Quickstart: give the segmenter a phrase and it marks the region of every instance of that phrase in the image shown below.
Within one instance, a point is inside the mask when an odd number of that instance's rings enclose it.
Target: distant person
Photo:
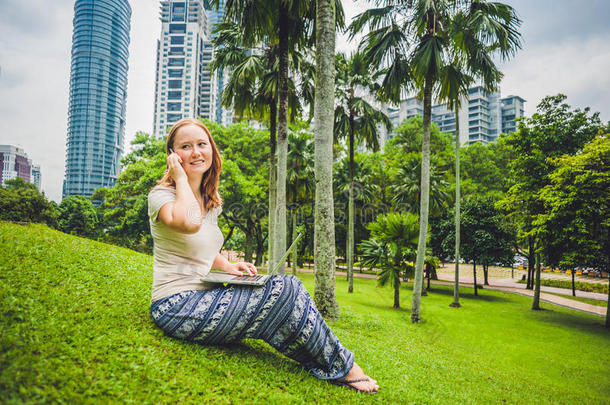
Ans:
[[[227,344],[245,338],[261,338],[282,353],[297,361],[318,378],[364,392],[375,392],[379,389],[376,381],[367,376],[355,362],[353,353],[343,347],[319,313],[312,299],[298,278],[291,275],[272,276],[263,287],[248,286],[205,284],[199,280],[213,268],[237,275],[254,275],[258,272],[254,264],[245,262],[231,263],[219,253],[223,243],[223,236],[216,221],[222,209],[222,201],[218,191],[222,162],[210,132],[202,123],[194,119],[182,119],[171,128],[167,141],[167,168],[164,176],[148,194],[148,211],[154,244],[154,264],[151,315],[156,325],[171,337],[203,344]]]

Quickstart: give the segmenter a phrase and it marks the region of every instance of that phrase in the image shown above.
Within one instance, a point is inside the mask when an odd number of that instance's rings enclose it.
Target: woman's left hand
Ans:
[[[237,275],[243,275],[252,276],[257,274],[257,268],[252,263],[244,262],[236,262],[238,263],[233,263],[227,273]]]

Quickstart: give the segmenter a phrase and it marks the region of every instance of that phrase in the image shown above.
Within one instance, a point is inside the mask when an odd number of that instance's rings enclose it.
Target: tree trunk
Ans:
[[[421,294],[423,280],[423,268],[425,260],[426,250],[426,242],[428,222],[429,196],[430,168],[430,132],[431,110],[432,87],[433,83],[431,79],[426,78],[424,89],[423,133],[422,140],[421,188],[420,193],[421,197],[420,202],[419,235],[412,303],[411,321],[415,323],[420,321],[420,316]]]
[[[396,280],[394,286],[394,303],[393,308],[395,309],[399,309],[400,307],[399,303],[400,285],[399,280]]]
[[[540,254],[536,252],[536,276],[534,294],[533,302],[532,307],[533,310],[539,310],[541,309],[540,304],[540,285],[541,271]]]
[[[268,272],[273,268],[274,259],[273,249],[275,241],[275,213],[277,193],[277,180],[276,173],[277,169],[276,164],[276,133],[277,111],[277,99],[274,102],[270,104],[270,150],[269,187],[269,214],[268,237]]]
[[[325,318],[336,319],[339,315],[339,308],[335,298],[335,246],[333,192],[332,185],[334,106],[334,92],[335,70],[334,64],[335,42],[335,10],[332,0],[316,0],[316,68],[314,113],[315,153],[315,192],[314,247],[315,267],[314,300],[319,311]]]
[[[572,294],[575,298],[576,295],[575,292],[575,273],[574,269],[571,269],[572,288]]]
[[[279,70],[278,83],[279,95],[278,118],[278,137],[277,146],[278,150],[277,173],[277,191],[276,206],[274,256],[274,262],[282,256],[286,249],[286,186],[287,154],[288,144],[287,140],[288,126],[287,119],[288,105],[288,23],[289,25],[287,6],[280,2],[279,33]],[[285,274],[285,264],[281,263],[277,274]]]
[[[224,239],[223,244],[221,248],[221,252],[224,248],[224,247],[231,238],[233,234],[235,227],[236,226],[232,226],[229,231],[227,235]],[[226,217],[225,218],[226,220]]]
[[[353,293],[353,262],[354,240],[354,186],[353,181],[354,173],[354,123],[353,112],[350,110],[350,123],[349,146],[349,191],[348,214],[347,260],[348,292],[349,293]],[[354,89],[351,89],[351,98],[353,98]]]
[[[484,285],[489,285],[488,280],[488,264],[484,264],[483,266],[484,272]]]
[[[296,213],[296,209],[294,209],[292,213],[292,230],[291,243],[296,237],[297,217]],[[298,250],[298,246],[294,248],[292,255],[293,275],[297,276],[297,264]],[[295,199],[296,201],[296,196]]]
[[[427,288],[428,292],[430,290],[431,276],[431,265],[426,265],[426,269],[427,283]]]
[[[474,295],[477,296],[478,296],[477,280],[476,275],[476,261],[473,261],[473,269],[474,287]]]
[[[255,226],[256,232],[255,236],[256,242],[256,256],[254,264],[256,267],[261,266],[265,251],[264,246],[264,241],[262,228],[259,221]]]
[[[424,265],[424,273],[425,273],[422,277],[422,281],[421,288],[422,286],[421,292],[421,296],[427,296],[426,284],[424,282],[424,277],[426,276],[427,272],[426,265]]]
[[[608,303],[606,306],[606,328],[610,328],[610,271],[608,271]]]
[[[528,265],[527,278],[526,289],[532,289],[533,287],[533,276],[532,278],[533,271],[535,264],[535,252],[534,241],[532,237],[528,237],[529,252],[528,257]]]
[[[431,279],[434,280],[438,280],[438,276],[436,270],[436,266],[432,266],[431,269]]]
[[[252,258],[252,248],[251,250],[252,244],[252,236],[250,232],[245,232],[245,236],[246,236],[245,240],[245,244],[244,261],[249,262],[251,262]]]
[[[452,307],[460,307],[459,298],[459,273],[460,251],[460,229],[461,201],[460,192],[461,194],[460,185],[460,151],[459,128],[459,109],[456,101],[455,114],[456,125],[455,138],[456,157],[455,176],[456,197],[455,204],[455,276],[453,302],[449,305]]]

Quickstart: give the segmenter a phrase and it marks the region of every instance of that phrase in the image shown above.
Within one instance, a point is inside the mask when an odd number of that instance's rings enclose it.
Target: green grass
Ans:
[[[608,283],[592,283],[575,281],[575,289],[581,291],[608,294]],[[547,279],[541,278],[541,285],[546,286],[569,289],[572,290],[572,284],[571,280]],[[526,284],[526,280],[519,280],[517,283]]]
[[[569,295],[569,296],[562,294],[555,293],[551,292],[543,291],[544,294],[549,294],[557,296],[564,298],[573,300],[585,303],[592,305],[603,307],[607,307],[607,301],[594,299],[592,298],[580,297],[576,297]]]
[[[450,308],[452,287],[436,286],[430,295],[422,299],[422,324],[411,324],[408,310],[391,310],[392,290],[376,287],[375,280],[354,279],[355,294],[347,294],[344,277],[337,278],[337,295],[343,316],[330,326],[367,372],[380,382],[380,393],[370,396],[337,387],[311,377],[296,363],[282,356],[261,341],[248,340],[232,347],[206,347],[169,339],[150,321],[149,309],[152,257],[125,249],[63,234],[40,225],[0,224],[0,403],[47,402],[80,403],[262,403],[384,404],[407,403],[610,403],[610,330],[603,327],[604,318],[544,303],[544,311],[530,311],[531,298],[483,289],[477,299],[469,288],[462,289],[460,309]],[[309,290],[313,289],[313,276],[307,274],[300,276]],[[410,291],[403,289],[401,305],[410,307]]]

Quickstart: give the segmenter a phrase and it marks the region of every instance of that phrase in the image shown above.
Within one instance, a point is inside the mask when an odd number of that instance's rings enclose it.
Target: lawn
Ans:
[[[359,394],[312,378],[296,363],[283,357],[261,341],[247,340],[233,347],[205,347],[169,339],[153,326],[148,312],[153,258],[132,251],[63,234],[40,225],[26,226],[0,223],[0,374],[0,403],[45,402],[81,403],[118,402],[145,403],[321,403],[328,404],[369,403],[610,403],[610,330],[603,327],[604,318],[544,303],[545,311],[530,311],[531,298],[484,289],[477,298],[468,287],[461,290],[462,309],[450,308],[452,288],[436,285],[430,295],[423,298],[421,324],[411,324],[408,310],[391,310],[393,292],[388,288],[377,288],[375,280],[355,279],[353,294],[348,294],[343,276],[337,279],[337,294],[342,316],[330,326],[367,372],[379,381],[381,388],[377,395]],[[401,291],[401,305],[410,308],[410,292],[406,288]],[[300,276],[309,290],[313,290],[313,276],[306,274]]]

